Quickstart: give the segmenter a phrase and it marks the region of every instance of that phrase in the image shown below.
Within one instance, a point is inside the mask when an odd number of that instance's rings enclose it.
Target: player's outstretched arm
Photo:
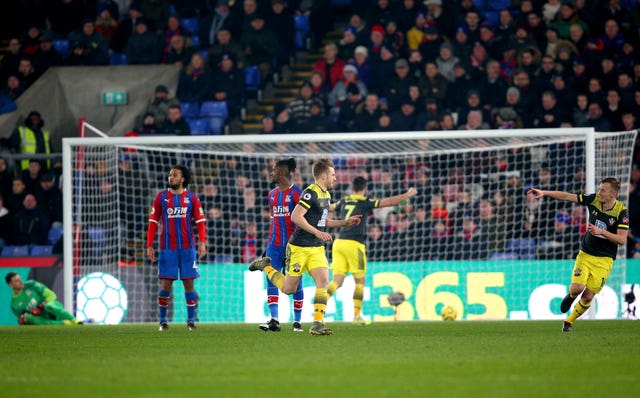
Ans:
[[[358,215],[354,215],[344,220],[340,220],[330,219],[327,220],[327,227],[336,227],[351,226],[359,224],[361,221],[362,216],[363,215],[359,214]]]
[[[415,196],[417,194],[417,190],[413,187],[410,187],[405,193],[380,200],[379,206],[380,208],[394,206],[406,200],[411,197]]]
[[[551,191],[541,190],[536,188],[532,188],[527,191],[527,194],[533,195],[534,199],[540,199],[546,196],[554,199],[576,203],[578,203],[578,195],[576,194],[566,192],[562,191]]]

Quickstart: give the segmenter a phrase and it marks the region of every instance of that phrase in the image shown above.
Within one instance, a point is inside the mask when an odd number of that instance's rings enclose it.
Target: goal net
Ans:
[[[113,274],[127,290],[128,306],[124,322],[157,322],[157,268],[147,260],[145,248],[149,209],[156,194],[167,187],[167,175],[173,165],[186,164],[194,174],[189,189],[198,194],[207,215],[208,254],[199,266],[201,277],[196,283],[199,322],[261,322],[268,319],[265,276],[247,271],[246,265],[265,250],[269,228],[269,211],[266,199],[271,188],[270,171],[275,160],[294,157],[299,165],[292,181],[302,188],[313,182],[310,165],[319,157],[330,157],[336,166],[337,182],[331,192],[334,201],[349,193],[352,178],[363,175],[368,181],[368,196],[381,198],[399,194],[414,186],[419,194],[394,208],[378,209],[368,221],[368,259],[363,316],[374,321],[437,319],[443,305],[452,305],[463,319],[561,319],[558,307],[569,283],[574,259],[586,228],[584,207],[545,198],[536,202],[526,191],[531,187],[582,193],[592,193],[602,177],[613,176],[624,182],[618,198],[626,203],[635,132],[598,134],[589,129],[517,130],[265,136],[88,138],[64,140],[65,222],[65,257],[65,303],[75,311],[78,279],[95,271]],[[592,312],[596,318],[613,318],[621,316],[621,291],[625,274],[625,254],[622,246],[611,275]],[[350,277],[329,303],[326,318],[330,321],[351,320],[353,284]],[[184,323],[186,312],[181,282],[174,283],[171,318]],[[303,322],[312,320],[313,281],[304,276],[305,300]],[[280,296],[281,322],[290,321],[292,312],[288,296]],[[393,292],[402,292],[406,300],[395,309],[386,298]],[[331,230],[335,238],[340,230]]]

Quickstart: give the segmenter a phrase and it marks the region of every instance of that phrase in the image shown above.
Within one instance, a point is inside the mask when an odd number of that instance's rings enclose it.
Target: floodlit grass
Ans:
[[[639,396],[640,322],[620,321],[577,321],[574,333],[561,333],[561,322],[512,321],[504,322],[431,322],[377,323],[367,326],[332,323],[336,335],[312,337],[307,333],[293,333],[286,323],[281,333],[261,332],[256,325],[204,324],[195,332],[188,332],[183,324],[172,324],[170,331],[159,333],[156,325],[36,327],[0,327],[0,392],[3,397],[159,397],[172,396],[195,397],[475,397],[504,397]]]

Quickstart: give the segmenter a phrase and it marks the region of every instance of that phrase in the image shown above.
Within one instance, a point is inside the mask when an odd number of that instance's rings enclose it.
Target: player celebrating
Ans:
[[[14,272],[10,272],[5,275],[5,280],[8,286],[13,290],[13,294],[11,298],[11,309],[18,319],[20,325],[78,325],[83,323],[76,319],[72,314],[65,310],[62,304],[57,299],[56,294],[42,283],[32,280],[22,281],[21,276]]]
[[[150,213],[147,240],[147,256],[152,262],[156,262],[156,253],[153,246],[158,225],[162,221],[162,229],[160,239],[160,249],[158,257],[158,276],[160,280],[161,287],[158,294],[159,318],[160,323],[159,330],[164,331],[168,329],[167,312],[171,294],[173,281],[180,278],[184,286],[187,309],[187,329],[191,331],[195,330],[195,312],[197,300],[197,294],[194,289],[194,279],[199,277],[191,220],[194,219],[198,231],[199,243],[197,247],[197,255],[200,260],[206,253],[205,215],[199,200],[196,194],[186,189],[190,181],[190,171],[186,166],[178,165],[171,169],[168,176],[169,189],[159,192],[156,196]]]
[[[379,200],[369,199],[365,196],[367,180],[362,177],[356,177],[352,182],[352,194],[343,198],[334,205],[340,217],[347,219],[353,214],[358,214],[362,216],[362,222],[357,225],[341,228],[340,237],[333,243],[332,254],[333,260],[331,268],[333,272],[333,279],[326,290],[329,297],[333,295],[335,291],[341,287],[348,272],[353,275],[355,282],[355,289],[353,295],[354,314],[353,323],[366,324],[361,315],[367,261],[366,257],[365,242],[367,235],[367,217],[373,213],[373,209],[394,206],[417,194],[417,190],[412,187],[402,194]]]
[[[268,199],[271,220],[269,234],[270,238],[265,253],[271,260],[272,266],[278,271],[282,272],[284,263],[286,246],[296,227],[291,220],[292,209],[297,205],[302,191],[299,187],[291,183],[291,174],[296,168],[296,161],[292,158],[287,160],[280,160],[274,165],[271,174],[271,181],[279,185],[269,192]],[[266,331],[270,330],[276,332],[281,330],[278,318],[278,311],[279,289],[267,278],[267,300],[271,318],[267,323],[259,325],[260,329]],[[293,332],[302,332],[301,318],[304,295],[301,283],[293,296],[294,319],[293,326]],[[259,259],[254,261],[262,261]]]
[[[621,184],[616,178],[608,177],[600,181],[597,194],[575,194],[559,191],[546,191],[533,188],[529,190],[527,194],[533,194],[536,200],[546,196],[556,199],[577,203],[587,207],[589,211],[589,223],[573,268],[573,274],[569,292],[563,299],[560,306],[561,312],[566,313],[570,308],[576,297],[582,293],[581,299],[563,323],[562,331],[567,332],[572,331],[572,325],[575,320],[588,310],[595,295],[600,292],[608,277],[617,254],[618,246],[626,243],[629,227],[628,209],[616,198]]]
[[[266,273],[269,280],[285,294],[292,294],[297,290],[302,274],[307,271],[314,280],[316,287],[314,299],[314,321],[309,333],[313,335],[332,335],[332,330],[325,327],[323,323],[327,300],[327,289],[329,272],[324,243],[332,241],[332,236],[325,231],[326,227],[335,227],[355,225],[360,223],[361,215],[353,215],[344,220],[336,220],[328,218],[331,197],[328,190],[332,188],[336,180],[334,163],[329,159],[323,158],[315,161],[311,170],[316,182],[305,189],[297,205],[294,209],[291,218],[297,227],[288,244],[286,250],[285,266],[286,274],[278,271],[271,265],[271,260],[268,256],[250,264],[249,271],[261,270]]]

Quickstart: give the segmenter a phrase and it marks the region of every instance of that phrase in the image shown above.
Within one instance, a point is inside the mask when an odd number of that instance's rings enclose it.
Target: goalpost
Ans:
[[[148,211],[155,194],[166,187],[166,174],[175,164],[186,164],[194,174],[189,189],[198,194],[207,214],[208,255],[200,265],[201,277],[195,284],[199,295],[198,315],[201,322],[261,322],[268,318],[264,275],[246,271],[246,264],[265,249],[270,217],[265,197],[272,186],[269,176],[273,161],[293,156],[299,164],[293,182],[302,187],[312,182],[311,163],[322,156],[334,159],[337,182],[331,192],[333,201],[349,193],[352,178],[363,175],[369,181],[368,194],[380,198],[401,193],[413,185],[419,192],[415,198],[392,209],[379,209],[369,221],[368,264],[363,315],[373,321],[436,319],[443,305],[452,305],[463,319],[561,319],[557,306],[564,295],[585,222],[584,208],[544,198],[537,202],[525,194],[530,186],[587,193],[594,192],[598,180],[611,175],[623,183],[618,198],[626,204],[635,132],[597,133],[588,128],[460,131],[211,136],[102,137],[99,130],[88,124],[84,125],[99,138],[67,138],[63,139],[64,221],[64,239],[64,273],[65,307],[76,312],[77,280],[92,272],[106,272],[116,277],[126,288],[129,299],[125,322],[156,322],[157,279],[155,266],[146,261],[145,248]],[[612,274],[592,311],[598,319],[620,317],[625,269],[625,254],[621,246]],[[352,287],[349,278],[328,305],[327,321],[352,319]],[[184,300],[180,282],[174,284],[172,317],[177,323],[185,320]],[[312,318],[313,288],[305,276],[305,323]],[[406,299],[395,311],[386,298],[393,292],[402,292]],[[281,321],[287,321],[291,311],[287,295],[280,298]]]

